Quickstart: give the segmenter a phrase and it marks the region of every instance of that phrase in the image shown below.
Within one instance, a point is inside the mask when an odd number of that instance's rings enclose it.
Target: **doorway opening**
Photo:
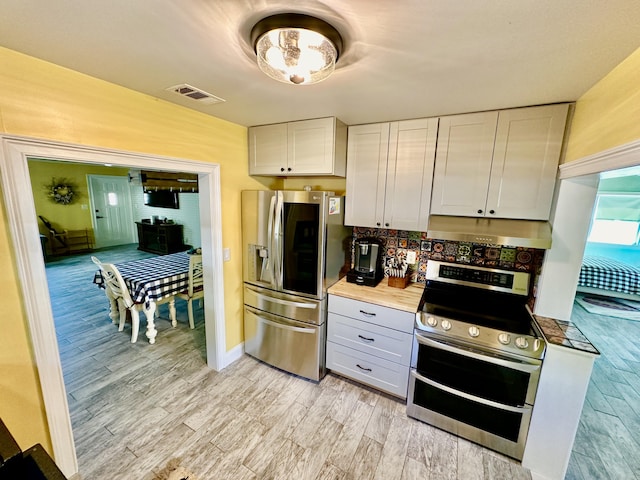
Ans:
[[[67,144],[20,137],[1,136],[2,148],[0,152],[0,167],[2,171],[2,186],[9,230],[11,235],[22,296],[33,348],[56,463],[68,477],[77,473],[78,469],[66,395],[54,326],[43,256],[32,254],[41,250],[39,232],[28,165],[28,159],[47,159],[70,162],[181,171],[197,174],[200,194],[201,242],[203,257],[205,299],[204,308],[207,362],[210,369],[219,370],[225,367],[224,356],[225,352],[224,297],[221,221],[220,165],[203,162]]]

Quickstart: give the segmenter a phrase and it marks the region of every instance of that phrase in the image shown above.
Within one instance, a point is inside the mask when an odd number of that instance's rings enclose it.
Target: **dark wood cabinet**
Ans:
[[[139,245],[138,249],[152,253],[167,254],[178,252],[186,249],[183,240],[183,226],[176,224],[155,224],[136,222],[138,233]]]

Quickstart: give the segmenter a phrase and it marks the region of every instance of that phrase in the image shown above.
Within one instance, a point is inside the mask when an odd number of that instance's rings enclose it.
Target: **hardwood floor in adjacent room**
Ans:
[[[640,322],[591,314],[576,303],[572,313],[572,320],[602,354],[595,361],[566,479],[575,480],[625,480],[640,479]]]
[[[319,384],[285,373],[245,356],[219,373],[206,367],[203,313],[196,308],[196,330],[189,330],[184,302],[178,301],[178,328],[170,328],[165,305],[161,308],[156,345],[147,344],[142,327],[138,343],[130,344],[130,327],[119,333],[108,317],[108,304],[104,294],[91,282],[95,268],[87,254],[48,262],[47,271],[81,477],[86,480],[105,479],[149,480],[175,456],[201,480],[221,479],[370,479],[458,479],[462,480],[531,479],[530,473],[513,460],[405,416],[405,402],[362,387],[330,373]],[[104,262],[118,262],[141,254],[133,249],[122,248],[94,253]]]

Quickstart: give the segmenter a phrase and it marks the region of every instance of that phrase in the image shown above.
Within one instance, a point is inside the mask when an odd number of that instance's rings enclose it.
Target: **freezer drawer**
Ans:
[[[317,325],[300,322],[268,313],[245,305],[244,316],[245,352],[250,355],[269,364],[286,371],[318,382],[326,374],[325,361],[325,352],[326,330],[325,324]]]
[[[258,287],[250,284],[245,284],[244,289],[244,304],[252,307],[258,310],[269,312],[276,315],[318,325],[324,323],[326,318],[326,300],[318,300],[289,294]]]

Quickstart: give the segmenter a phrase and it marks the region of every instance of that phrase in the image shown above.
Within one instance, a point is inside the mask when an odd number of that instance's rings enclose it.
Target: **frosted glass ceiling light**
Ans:
[[[259,68],[266,74],[276,80],[286,83],[300,85],[316,83],[325,79],[334,71],[335,65],[343,46],[342,38],[336,29],[324,21],[317,18],[301,14],[286,13],[274,15],[261,20],[254,26],[251,32],[251,42],[256,53]]]

